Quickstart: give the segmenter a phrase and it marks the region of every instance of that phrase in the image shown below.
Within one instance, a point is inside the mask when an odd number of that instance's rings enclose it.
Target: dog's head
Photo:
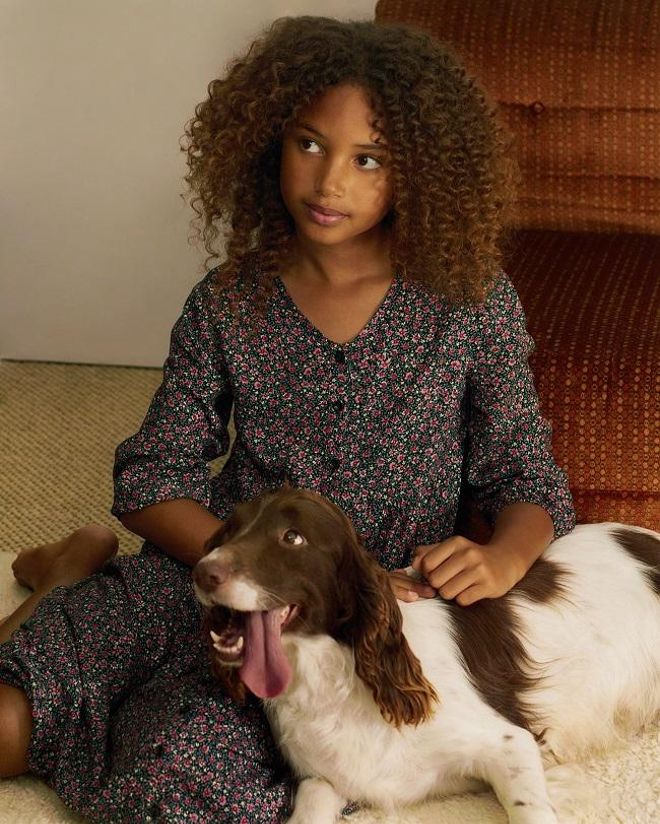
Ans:
[[[229,674],[231,668],[255,695],[271,699],[286,690],[292,673],[281,639],[283,633],[326,634],[353,648],[357,674],[369,685],[384,717],[393,723],[418,723],[429,715],[435,695],[401,632],[401,615],[386,574],[360,544],[349,518],[330,501],[311,491],[285,488],[240,505],[208,544],[208,554],[194,567],[193,576],[196,595],[206,609],[206,628],[210,638],[214,668],[233,694],[239,694],[236,677]]]

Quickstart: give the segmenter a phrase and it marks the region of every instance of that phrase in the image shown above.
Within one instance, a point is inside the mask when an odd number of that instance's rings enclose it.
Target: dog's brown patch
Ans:
[[[520,594],[537,603],[547,603],[565,595],[567,591],[566,583],[567,571],[554,562],[541,557],[532,566],[520,582],[514,586],[511,592]]]
[[[511,606],[511,596],[516,592],[537,603],[546,603],[563,596],[566,590],[564,582],[567,573],[556,564],[546,559],[539,559],[520,582],[504,597],[496,599],[485,599],[467,607],[462,607],[454,602],[448,602],[455,628],[455,637],[472,682],[486,702],[498,712],[516,725],[530,729],[535,719],[525,700],[525,694],[535,686],[537,679],[532,674],[533,667],[521,640],[521,631]]]
[[[534,686],[535,680],[529,673],[529,661],[519,637],[516,619],[506,596],[498,599],[480,601],[465,608],[453,602],[447,602],[453,620],[455,638],[471,680],[485,701],[499,713],[518,726],[529,729],[534,719],[530,710],[525,706],[524,693]]]
[[[645,576],[656,594],[660,595],[660,538],[650,534],[631,529],[616,529],[612,534],[617,543],[636,560],[645,566]]]

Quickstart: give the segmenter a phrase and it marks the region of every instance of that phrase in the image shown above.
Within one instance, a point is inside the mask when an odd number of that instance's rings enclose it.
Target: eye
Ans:
[[[357,162],[359,167],[366,170],[371,170],[380,168],[382,165],[382,161],[375,157],[367,155],[361,155],[357,157]]]
[[[288,544],[298,546],[302,545],[306,542],[304,536],[296,530],[292,529],[288,529],[283,536],[283,541]]]
[[[321,149],[318,143],[314,140],[310,138],[306,137],[302,137],[299,141],[299,145],[302,150],[307,153],[320,153]]]

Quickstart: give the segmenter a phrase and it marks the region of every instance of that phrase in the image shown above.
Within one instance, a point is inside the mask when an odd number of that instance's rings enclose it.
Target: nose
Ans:
[[[318,195],[322,197],[341,197],[345,192],[345,183],[342,168],[338,159],[327,158],[320,166],[315,185],[315,190]]]
[[[193,581],[201,591],[208,593],[212,593],[228,581],[231,575],[231,565],[229,559],[205,557],[197,563],[192,572]]]

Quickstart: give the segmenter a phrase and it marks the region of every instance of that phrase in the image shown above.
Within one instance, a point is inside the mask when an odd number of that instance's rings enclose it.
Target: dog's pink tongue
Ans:
[[[281,607],[270,611],[252,612],[248,614],[246,622],[245,654],[244,661],[239,671],[241,679],[254,695],[263,698],[272,698],[278,696],[287,688],[292,675],[290,666],[284,652],[281,640]]]

